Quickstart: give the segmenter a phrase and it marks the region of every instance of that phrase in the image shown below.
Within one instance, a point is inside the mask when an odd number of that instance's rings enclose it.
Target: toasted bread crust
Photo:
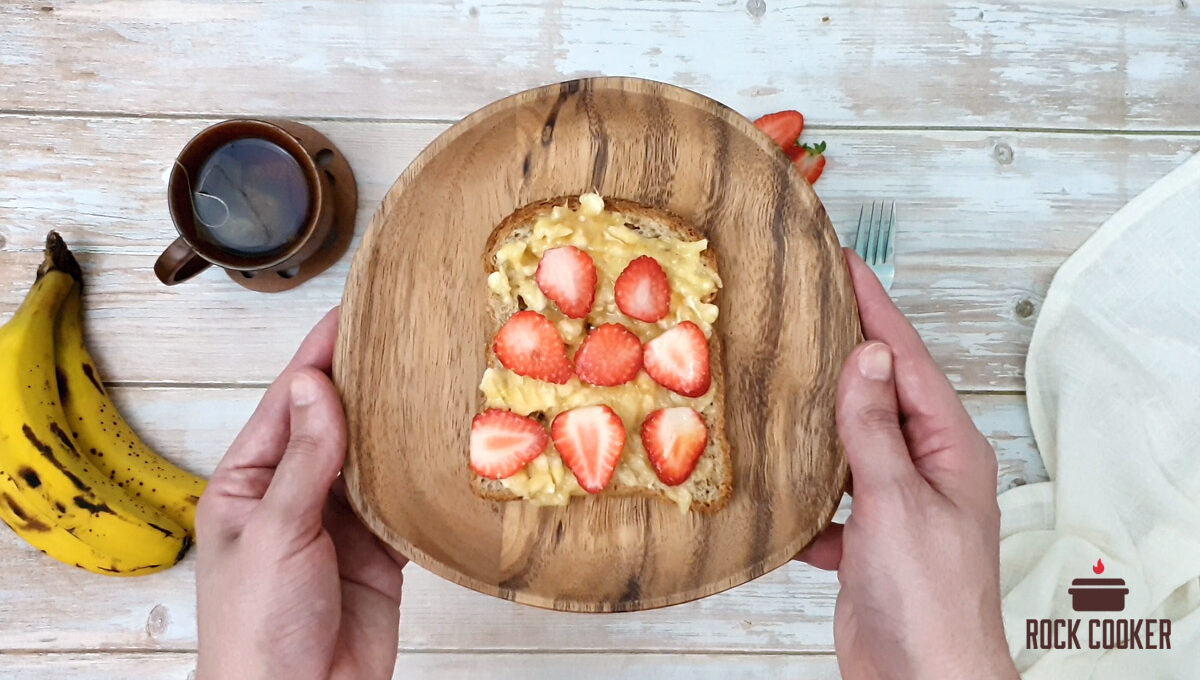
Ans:
[[[714,499],[692,500],[691,510],[707,513],[719,511],[726,505],[731,494],[733,471],[730,448],[726,435],[725,406],[725,383],[722,340],[715,328],[709,339],[711,377],[714,394],[713,402],[703,415],[709,430],[709,443],[702,456],[714,455],[718,458],[716,468],[721,471],[718,493]],[[497,271],[496,253],[500,247],[513,238],[518,230],[530,225],[557,206],[565,205],[575,211],[579,206],[579,197],[565,196],[535,202],[519,208],[503,220],[489,235],[483,255],[483,264],[486,275]],[[605,209],[626,216],[635,226],[639,222],[652,222],[658,228],[681,240],[696,241],[705,238],[689,224],[667,211],[626,200],[605,197]],[[482,498],[495,501],[522,500],[496,480],[482,478],[465,467],[470,475],[472,492]],[[610,485],[601,495],[624,497],[651,497],[673,502],[659,491],[641,488],[614,488]],[[489,309],[494,322],[493,335],[516,310],[503,308],[493,296],[489,295]],[[702,262],[720,275],[715,253],[711,247],[701,253]],[[489,344],[486,349],[488,366],[495,368],[498,364]],[[478,409],[483,410],[484,401],[481,395]],[[714,292],[705,302],[712,302],[716,296]]]
[[[565,196],[534,202],[517,209],[492,230],[487,241],[483,255],[485,273],[490,274],[496,271],[496,250],[510,238],[516,229],[532,223],[555,207],[565,205],[573,210],[579,209],[579,198],[575,196]],[[664,226],[674,236],[685,241],[697,241],[705,238],[689,224],[671,213],[654,207],[622,199],[604,197],[605,209],[630,217],[651,220]],[[715,254],[711,247],[700,253],[704,264],[720,275]]]

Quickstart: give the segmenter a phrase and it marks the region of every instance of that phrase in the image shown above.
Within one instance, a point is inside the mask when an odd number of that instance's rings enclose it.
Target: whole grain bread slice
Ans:
[[[713,399],[711,405],[701,412],[709,431],[708,443],[697,464],[706,459],[712,460],[711,473],[703,479],[694,477],[689,482],[694,488],[691,509],[700,512],[715,512],[724,507],[732,491],[733,470],[730,447],[726,437],[725,406],[725,381],[722,356],[722,341],[715,328],[709,339]],[[551,212],[554,207],[566,205],[573,210],[579,209],[579,197],[570,196],[544,200],[529,204],[513,212],[494,229],[488,238],[483,258],[485,273],[489,275],[497,270],[496,252],[505,244],[529,238],[537,218]],[[628,226],[647,238],[672,237],[687,241],[696,241],[703,238],[691,225],[667,211],[630,201],[605,197],[605,210],[622,214]],[[470,472],[471,487],[476,496],[495,501],[515,501],[521,498],[510,491],[498,480],[487,479]],[[517,300],[507,301],[489,291],[488,302],[489,312],[494,324],[490,338],[519,309]],[[671,502],[659,489],[622,485],[615,479],[600,495],[656,497]],[[719,275],[715,253],[710,245],[701,255],[702,261]],[[486,349],[489,368],[500,366],[489,344]],[[713,294],[703,302],[713,302],[717,294]],[[627,428],[641,425],[626,423]]]

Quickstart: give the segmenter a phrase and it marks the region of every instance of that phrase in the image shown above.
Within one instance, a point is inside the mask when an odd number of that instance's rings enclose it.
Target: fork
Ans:
[[[871,203],[869,213],[865,204],[861,207],[855,239],[854,250],[858,254],[877,276],[885,290],[890,290],[894,277],[893,246],[895,227],[895,202],[878,201]]]

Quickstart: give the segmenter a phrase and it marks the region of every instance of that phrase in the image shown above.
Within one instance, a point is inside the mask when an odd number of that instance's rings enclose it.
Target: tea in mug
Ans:
[[[193,209],[198,237],[237,255],[261,255],[285,248],[299,235],[308,217],[310,200],[308,183],[301,165],[283,148],[269,141],[255,138],[243,138],[229,142],[217,148],[203,163],[192,191]]]

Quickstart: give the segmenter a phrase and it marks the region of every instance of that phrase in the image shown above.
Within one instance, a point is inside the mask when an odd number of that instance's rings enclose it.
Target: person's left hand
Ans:
[[[292,361],[263,397],[262,401],[213,474],[197,510],[197,580],[199,651],[197,678],[207,680],[222,678],[390,678],[396,661],[403,558],[383,545],[358,521],[347,504],[338,476],[345,455],[345,421],[340,401],[329,376],[338,322],[337,309],[327,314],[303,342]]]

